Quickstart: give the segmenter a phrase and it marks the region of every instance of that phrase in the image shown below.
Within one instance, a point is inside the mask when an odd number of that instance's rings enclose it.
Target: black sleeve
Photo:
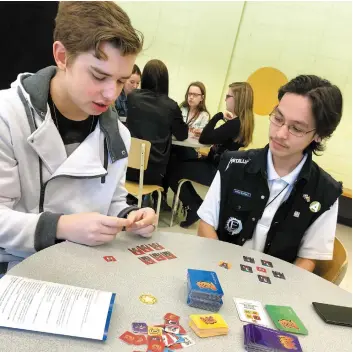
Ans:
[[[172,133],[175,137],[177,140],[181,140],[182,141],[188,138],[188,126],[183,120],[182,114],[180,109],[178,105],[175,103],[172,110],[173,114],[172,121]]]
[[[240,123],[238,118],[225,122],[223,125],[215,129],[216,123],[223,118],[223,113],[220,112],[214,116],[204,128],[200,136],[199,141],[202,144],[222,144],[226,143],[230,139],[236,139],[239,133],[240,129]]]

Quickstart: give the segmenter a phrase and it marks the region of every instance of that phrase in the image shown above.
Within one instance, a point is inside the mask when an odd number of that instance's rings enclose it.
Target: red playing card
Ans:
[[[179,326],[179,334],[183,335],[187,333],[185,329],[180,325]]]
[[[157,262],[152,259],[151,257],[147,256],[141,256],[143,257],[139,257],[138,259],[145,263],[147,265],[149,265],[157,263]]]
[[[129,248],[127,249],[135,255],[141,255],[145,254],[144,251],[140,250],[142,249],[136,248]]]
[[[168,333],[163,333],[163,336],[162,337],[164,342],[166,346],[169,346],[175,343],[175,342],[179,339],[172,334]]]
[[[132,333],[128,331],[125,331],[119,338],[125,342],[129,344],[134,344],[135,338],[135,334]]]
[[[153,248],[148,245],[141,245],[140,248],[141,246],[143,250],[144,249],[145,252],[152,252],[155,250]]]
[[[166,313],[164,317],[165,320],[169,320],[178,321],[179,323],[180,317],[175,314],[171,313]]]
[[[257,271],[265,273],[267,273],[266,269],[261,267],[257,267],[259,266],[256,267]]]
[[[160,253],[151,253],[150,256],[154,259],[158,261],[163,261],[168,259]]]
[[[103,257],[106,262],[111,262],[116,261],[115,257],[113,256],[105,256]]]
[[[173,259],[177,258],[175,255],[168,251],[164,251],[166,252],[162,252],[163,255],[167,257],[167,259]]]
[[[174,344],[168,347],[169,349],[173,350],[182,349],[183,347],[179,342],[178,344]]]
[[[145,335],[135,335],[134,345],[142,345],[147,344],[147,339]]]
[[[149,244],[149,246],[156,250],[161,250],[165,249],[163,246],[158,243],[151,243],[153,244]]]

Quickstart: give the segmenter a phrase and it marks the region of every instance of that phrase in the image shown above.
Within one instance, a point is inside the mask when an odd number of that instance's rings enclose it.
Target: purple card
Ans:
[[[279,351],[292,351],[303,352],[297,337],[293,335],[288,333],[267,328],[257,325],[253,324],[249,324],[244,327],[244,332],[247,330],[245,337],[244,343],[247,342],[247,345],[252,345],[254,344],[278,350]]]
[[[133,322],[132,325],[132,329],[134,333],[139,334],[147,334],[148,332],[148,327],[146,323],[140,322]]]

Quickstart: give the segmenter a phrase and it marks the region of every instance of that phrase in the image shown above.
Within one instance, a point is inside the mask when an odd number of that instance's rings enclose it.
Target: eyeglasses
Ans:
[[[297,137],[302,137],[307,134],[315,130],[316,129],[314,129],[307,131],[303,130],[302,128],[295,124],[291,125],[286,124],[285,121],[284,117],[273,111],[269,116],[270,122],[279,127],[282,127],[283,125],[287,125],[289,133]]]
[[[195,97],[200,96],[203,94],[195,93],[188,93],[188,95],[187,93],[188,97]]]
[[[230,95],[227,94],[226,97],[226,99],[233,97],[234,99],[234,96]]]

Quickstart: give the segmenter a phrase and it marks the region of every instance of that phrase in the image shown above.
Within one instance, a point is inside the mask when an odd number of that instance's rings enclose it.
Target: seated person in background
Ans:
[[[131,92],[139,87],[141,79],[141,72],[139,68],[136,64],[134,64],[131,76],[128,78],[124,84],[123,90],[121,92],[119,96],[115,102],[115,106],[119,116],[120,121],[124,123],[125,125],[127,114],[127,95],[131,93]]]
[[[247,146],[251,143],[254,126],[253,103],[253,91],[250,85],[246,82],[230,83],[228,93],[225,98],[227,111],[216,114],[204,128],[198,141],[203,144],[214,144],[206,158],[188,161],[176,161],[171,167],[169,182],[171,188],[176,194],[179,180],[186,178],[207,186],[210,186],[215,175],[222,153],[227,150],[237,150],[243,146]],[[185,221],[181,222],[180,227],[189,227],[199,219],[197,211],[202,203],[202,198],[199,196],[190,182],[185,182],[181,188],[180,199],[187,210],[187,216]],[[224,124],[215,129],[216,124],[223,119],[229,120]]]
[[[262,149],[226,153],[222,159],[216,176],[198,213],[201,219],[198,232],[199,236],[217,239],[260,251],[289,262],[310,271],[314,270],[316,260],[330,260],[332,257],[338,209],[338,198],[342,192],[342,184],[336,181],[312,160],[312,154],[325,150],[322,141],[330,137],[340,122],[342,111],[342,96],[339,88],[328,81],[313,75],[300,75],[279,89],[278,97],[279,103],[270,115],[269,145]]]
[[[45,68],[35,74],[20,74],[10,89],[0,90],[0,274],[5,272],[15,264],[35,252],[65,240],[92,246],[96,246],[113,240],[123,227],[134,232],[149,237],[154,228],[155,214],[152,208],[138,209],[127,205],[124,185],[130,139],[129,131],[118,121],[118,116],[110,107],[120,93],[124,81],[129,77],[137,55],[142,49],[142,40],[133,28],[127,14],[113,2],[80,2],[60,2],[56,22],[53,49],[54,58],[57,65]]]
[[[151,148],[148,166],[144,174],[144,184],[162,185],[163,178],[166,172],[166,168],[168,163],[172,142],[172,134],[179,140],[185,140],[188,136],[188,125],[183,121],[180,108],[175,101],[168,97],[169,89],[169,77],[167,68],[163,62],[159,60],[150,60],[145,66],[143,70],[141,82],[141,89],[135,90],[128,95],[128,110],[127,125],[132,137],[147,140],[151,142]],[[127,180],[135,182],[139,182],[139,170],[127,168]]]

